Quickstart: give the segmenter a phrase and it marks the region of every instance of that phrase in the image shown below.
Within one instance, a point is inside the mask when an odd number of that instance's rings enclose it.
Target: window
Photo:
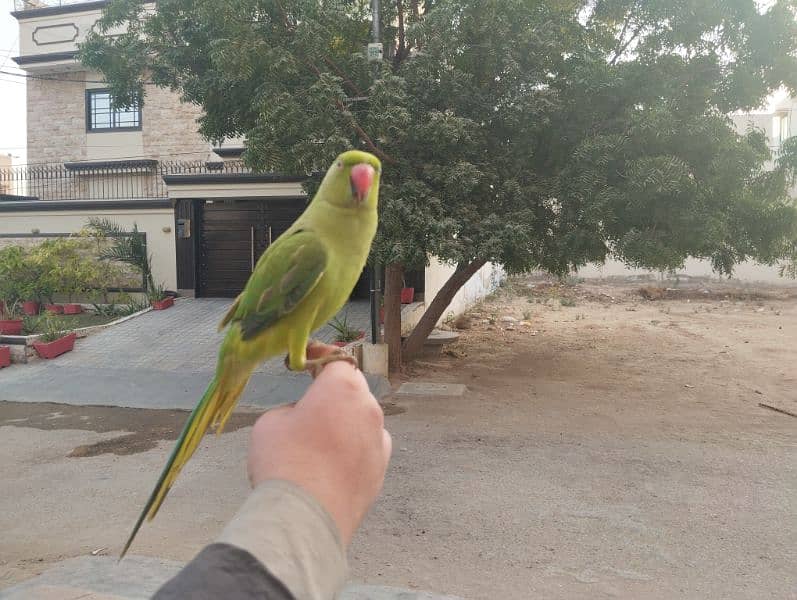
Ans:
[[[774,116],[773,121],[773,140],[778,145],[782,145],[790,136],[790,125],[788,113],[779,113]]]
[[[138,102],[128,107],[114,107],[110,91],[98,89],[86,91],[86,99],[87,131],[92,132],[120,130],[141,130],[141,109]]]

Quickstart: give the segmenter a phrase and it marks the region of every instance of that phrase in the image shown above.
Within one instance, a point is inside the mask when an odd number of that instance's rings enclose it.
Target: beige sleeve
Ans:
[[[288,588],[297,600],[332,600],[343,586],[347,576],[347,560],[337,527],[329,514],[313,497],[296,485],[286,481],[271,480],[263,483],[253,490],[244,504],[222,533],[218,541],[244,549],[266,566],[268,570]]]

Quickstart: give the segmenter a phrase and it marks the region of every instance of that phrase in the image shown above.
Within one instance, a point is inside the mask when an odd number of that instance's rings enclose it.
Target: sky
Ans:
[[[25,89],[25,79],[0,73],[0,154],[12,154],[14,164],[23,164],[25,160],[26,130]],[[10,58],[18,55],[18,23],[10,14],[14,4],[14,0],[0,0],[0,71],[19,73],[23,73]]]

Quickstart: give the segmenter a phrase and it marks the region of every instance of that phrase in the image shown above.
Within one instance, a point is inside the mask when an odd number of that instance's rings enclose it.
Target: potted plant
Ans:
[[[25,271],[25,253],[22,247],[16,246],[8,246],[0,250],[0,298],[3,302],[0,306],[0,320],[5,321],[14,321],[14,324],[7,323],[0,327],[0,333],[6,333],[10,335],[19,335],[2,329],[10,328],[15,330],[21,327],[16,322],[21,319],[19,303],[26,292]]]
[[[5,301],[0,307],[0,335],[21,335],[23,326],[23,320],[21,312],[19,308],[19,303],[15,301],[13,302]]]
[[[74,296],[84,293],[87,289],[87,285],[86,260],[79,256],[75,256],[63,264],[62,271],[62,277],[60,291],[66,294],[68,301],[63,306],[63,313],[67,315],[73,315],[83,313],[83,308],[81,304],[73,302]]]
[[[49,315],[44,321],[43,332],[33,344],[33,346],[39,356],[44,359],[52,359],[72,350],[77,336],[74,332],[70,332],[63,318],[56,317]]]
[[[20,288],[21,296],[23,300],[21,304],[22,312],[28,316],[36,316],[40,313],[42,299],[51,293],[47,283],[47,279],[41,265],[36,259],[35,255],[31,251],[24,256],[24,265],[25,271],[20,282]]]
[[[22,311],[25,315],[30,316],[34,316],[39,314],[41,305],[38,301],[32,300],[29,300],[22,302]]]
[[[0,345],[0,368],[8,367],[11,363],[10,347]]]
[[[415,289],[414,287],[407,287],[404,281],[400,296],[401,304],[410,304],[414,301]]]
[[[350,326],[347,319],[347,314],[344,314],[342,318],[336,317],[328,323],[335,332],[335,340],[333,344],[339,347],[343,347],[352,342],[362,339],[365,335],[364,331],[355,329]]]
[[[149,299],[153,310],[164,310],[170,308],[174,303],[174,298],[165,291],[162,285],[158,285],[148,292]]]

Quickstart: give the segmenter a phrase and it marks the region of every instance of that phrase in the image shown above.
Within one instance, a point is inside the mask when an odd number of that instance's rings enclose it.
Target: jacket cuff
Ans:
[[[280,480],[268,480],[254,489],[234,518],[225,528],[217,541],[244,549],[256,558],[300,600],[331,600],[345,583],[347,574],[346,554],[337,527],[331,517],[315,498],[293,483]]]

